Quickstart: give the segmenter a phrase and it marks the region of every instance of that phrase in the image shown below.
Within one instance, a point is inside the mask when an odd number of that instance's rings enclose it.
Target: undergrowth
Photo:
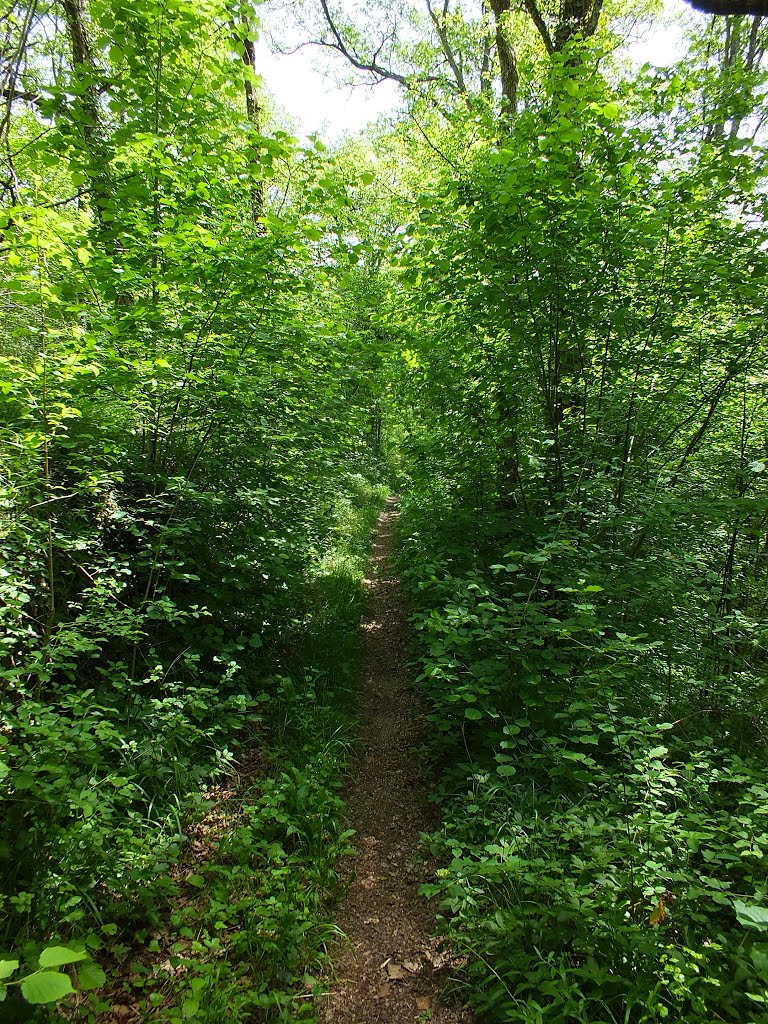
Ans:
[[[701,683],[703,654],[679,629],[670,645],[671,597],[681,586],[707,585],[701,575],[682,580],[680,562],[669,563],[666,579],[657,559],[629,561],[569,525],[563,514],[538,525],[516,521],[510,514],[473,516],[436,487],[421,486],[403,501],[400,562],[416,625],[421,684],[431,703],[432,752],[441,769],[442,827],[428,841],[443,864],[437,881],[423,890],[439,904],[442,927],[466,965],[456,983],[484,1020],[533,1024],[624,1024],[764,1022],[768,975],[768,793],[762,703],[746,704],[737,680],[720,678],[718,687]],[[700,615],[713,615],[700,600]]]
[[[174,805],[138,804],[132,814],[130,800],[139,784],[123,751],[132,747],[104,710],[81,698],[66,717],[59,712],[51,721],[78,737],[55,779],[80,771],[91,808],[76,815],[62,807],[57,841],[37,882],[29,880],[26,892],[9,899],[19,915],[50,906],[47,933],[29,929],[6,955],[21,961],[18,976],[36,967],[39,954],[53,941],[88,953],[100,966],[96,985],[81,985],[72,973],[78,994],[65,999],[55,1011],[27,1006],[11,978],[3,1020],[46,1019],[97,1021],[104,1012],[126,1012],[129,1006],[157,1024],[312,1020],[312,1000],[328,940],[335,935],[329,909],[338,889],[335,862],[349,847],[351,833],[344,825],[339,790],[352,738],[363,576],[371,532],[387,489],[356,474],[328,508],[328,522],[306,564],[301,591],[294,590],[293,627],[271,653],[272,673],[260,677],[249,693],[206,704],[205,694],[187,691],[167,710],[168,699],[157,709],[174,720],[144,724],[143,744],[157,758],[158,774],[172,772]],[[68,894],[64,914],[47,889],[53,857],[59,862],[58,887]],[[98,852],[114,852],[115,828],[122,855],[105,875]],[[49,783],[43,766],[30,771],[31,787]],[[184,729],[197,729],[195,747],[184,746]],[[33,727],[44,728],[47,720],[25,709]],[[121,757],[110,762],[113,735]],[[33,749],[29,731],[24,742],[31,755]]]

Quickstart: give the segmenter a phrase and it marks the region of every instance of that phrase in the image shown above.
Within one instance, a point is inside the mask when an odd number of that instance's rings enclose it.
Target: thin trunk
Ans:
[[[487,0],[483,0],[482,8],[483,40],[483,53],[481,67],[481,75],[480,92],[485,97],[490,97],[492,90],[492,60],[493,34],[491,22],[491,12]]]
[[[14,100],[36,103],[39,98],[35,93],[31,93],[18,87],[21,70],[27,50],[29,37],[37,15],[37,0],[32,0],[24,9],[17,38],[14,38],[12,17],[8,17],[5,38],[0,46],[0,94],[5,102],[0,123],[0,133],[6,153],[5,159],[8,175],[7,180],[1,183],[13,205],[19,202],[17,180],[9,134]]]
[[[462,69],[451,44],[446,27],[446,20],[448,13],[448,4],[447,0],[444,5],[442,14],[435,12],[431,0],[427,0],[427,9],[438,36],[443,53],[454,77],[459,92],[466,98],[467,90]]]
[[[256,75],[256,47],[252,29],[247,18],[242,16],[240,41],[242,48],[242,58],[247,70],[244,80],[244,87],[247,117],[257,135],[262,131],[262,110],[255,83],[252,77]],[[258,158],[253,158],[252,163],[253,183],[251,187],[251,216],[255,225],[263,215],[265,198],[264,182],[260,177],[260,169],[258,165]]]

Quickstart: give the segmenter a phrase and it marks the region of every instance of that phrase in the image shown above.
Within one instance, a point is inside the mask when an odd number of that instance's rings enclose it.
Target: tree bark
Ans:
[[[111,234],[104,220],[104,209],[112,198],[111,176],[104,128],[100,106],[100,91],[97,82],[102,75],[96,63],[88,36],[85,0],[61,0],[72,57],[74,77],[84,73],[89,81],[73,105],[72,111],[81,133],[88,160],[84,170],[88,177],[91,191],[91,203],[102,234]]]
[[[517,113],[517,99],[519,79],[515,54],[507,35],[509,14],[511,9],[511,0],[490,0],[495,20],[495,36],[505,113],[513,114]]]
[[[591,37],[597,29],[602,8],[602,0],[563,0],[560,18],[554,33],[553,43],[555,52],[561,52],[572,38],[578,35],[585,39]]]
[[[244,83],[247,118],[256,133],[260,133],[262,129],[262,110],[255,84],[247,74]],[[242,33],[240,41],[243,48],[242,58],[246,68],[256,74],[256,48],[252,28],[244,15],[242,22]],[[259,170],[254,159],[254,182],[251,188],[251,215],[255,224],[263,214],[265,196],[264,189],[264,181],[258,176]]]

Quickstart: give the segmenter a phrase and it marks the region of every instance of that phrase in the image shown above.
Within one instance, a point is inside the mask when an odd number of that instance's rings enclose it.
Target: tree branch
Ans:
[[[482,0],[483,51],[481,69],[481,82],[480,91],[483,96],[490,97],[492,92],[491,76],[493,39],[491,25],[491,13],[488,4],[488,0]]]
[[[426,5],[431,19],[434,25],[444,54],[454,76],[460,93],[466,94],[466,84],[460,67],[457,62],[445,28],[445,19],[448,12],[448,0],[444,4],[443,14],[439,15],[434,11],[431,0],[426,0]]]
[[[409,80],[405,76],[379,65],[376,60],[366,61],[349,49],[345,43],[342,36],[333,19],[328,6],[327,0],[320,0],[326,22],[335,40],[335,43],[324,42],[320,44],[338,51],[355,67],[359,70],[368,72],[377,76],[381,79],[389,79],[405,86],[409,86]]]
[[[686,0],[690,5],[700,11],[711,15],[734,16],[746,15],[763,16],[768,15],[768,0]]]
[[[559,21],[554,31],[553,52],[562,52],[565,47],[574,36],[579,35],[586,39],[592,36],[597,29],[602,9],[602,0],[563,0]]]
[[[551,56],[554,51],[554,45],[549,30],[539,9],[535,0],[524,0],[525,7],[540,35],[544,44],[547,54]]]
[[[41,94],[13,88],[8,88],[2,87],[0,90],[0,97],[5,100],[10,101],[22,101],[31,103],[38,106],[42,98]]]

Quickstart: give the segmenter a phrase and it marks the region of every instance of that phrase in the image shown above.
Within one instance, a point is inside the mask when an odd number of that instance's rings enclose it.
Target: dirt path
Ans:
[[[363,623],[364,642],[363,682],[360,706],[363,751],[348,798],[358,855],[352,867],[353,879],[338,922],[350,940],[340,950],[331,991],[317,1010],[324,1024],[409,1024],[420,1020],[439,1024],[472,1024],[469,1011],[444,1006],[439,998],[451,961],[430,936],[434,929],[434,916],[426,900],[417,894],[420,885],[430,879],[430,869],[418,856],[419,833],[436,827],[434,808],[428,803],[424,769],[416,750],[424,736],[424,706],[413,688],[407,668],[407,632],[399,586],[389,567],[397,509],[395,500],[390,498],[380,520],[372,553],[366,618]]]

